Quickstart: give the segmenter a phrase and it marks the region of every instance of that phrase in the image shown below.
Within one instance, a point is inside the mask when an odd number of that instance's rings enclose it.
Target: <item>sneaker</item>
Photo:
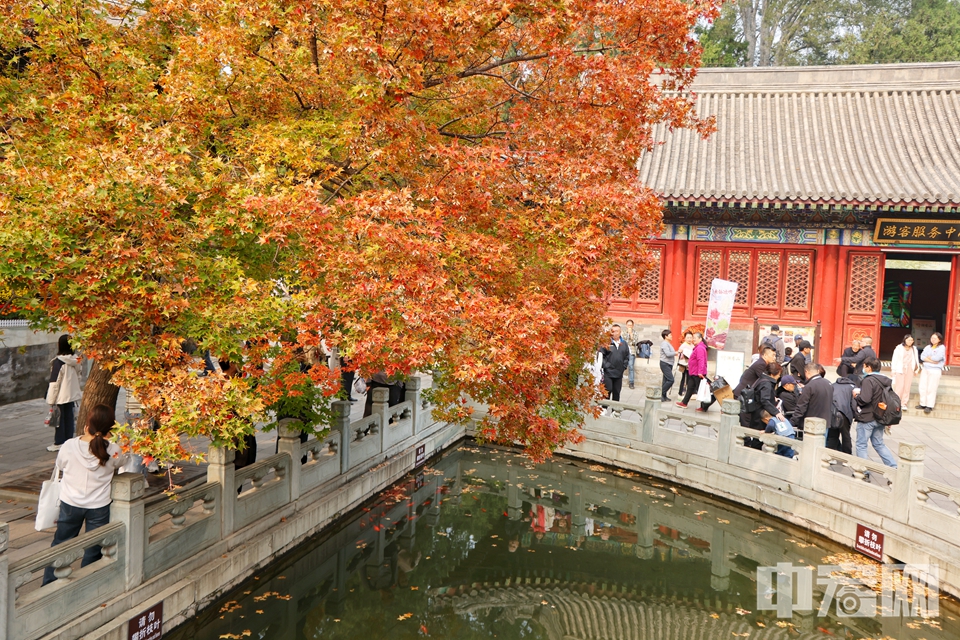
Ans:
[[[930,414],[931,413],[933,409],[929,407],[925,407],[924,409],[924,413],[926,414]]]
[[[662,397],[661,400],[661,402],[669,402],[671,399],[668,397]]]
[[[59,445],[53,444],[46,447],[46,450],[50,452],[56,452],[61,449],[61,445]]]
[[[922,410],[926,409],[927,408],[922,405],[918,405],[920,404],[916,405],[915,409]]]
[[[704,414],[707,410],[701,407],[698,407],[694,410],[697,412],[704,412]]]
[[[629,389],[633,389],[635,388],[634,383],[629,383]]]
[[[684,402],[678,402],[677,401],[676,406],[683,408],[687,408],[688,405],[683,403]]]

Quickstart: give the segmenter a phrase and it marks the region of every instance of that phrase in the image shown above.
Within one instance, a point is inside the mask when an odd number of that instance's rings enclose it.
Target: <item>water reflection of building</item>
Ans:
[[[817,626],[837,626],[837,620],[797,614],[790,621],[803,635],[788,635],[768,613],[766,629],[758,627],[756,613],[740,615],[736,609],[754,610],[756,566],[773,566],[780,561],[816,565],[827,552],[801,533],[677,490],[566,463],[534,464],[505,452],[467,449],[443,457],[434,468],[395,488],[310,548],[301,549],[178,632],[167,638],[213,640],[244,630],[257,638],[359,638],[398,622],[396,611],[412,612],[438,631],[445,625],[477,625],[486,615],[505,624],[521,621],[538,626],[540,637],[563,639],[588,638],[721,638],[751,631],[750,638],[806,638]],[[899,619],[844,621],[859,637],[934,638],[960,637],[958,629],[917,635]],[[525,514],[537,503],[554,505],[569,516],[569,531],[552,532],[535,541]],[[590,518],[632,531],[630,540],[618,541],[585,535]],[[508,540],[513,533],[526,539],[512,552]]]

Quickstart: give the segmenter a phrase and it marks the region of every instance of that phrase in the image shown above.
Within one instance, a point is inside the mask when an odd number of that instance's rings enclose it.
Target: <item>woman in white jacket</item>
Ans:
[[[92,408],[81,436],[68,440],[59,451],[56,464],[63,473],[60,497],[60,509],[55,536],[51,546],[55,546],[78,536],[85,522],[87,533],[109,523],[112,479],[117,469],[128,461],[118,445],[106,439],[115,423],[114,410],[104,405],[98,405]],[[99,545],[85,549],[81,566],[85,566],[102,558]],[[45,568],[43,585],[56,580],[53,566]]]
[[[74,352],[70,344],[68,335],[63,335],[59,337],[58,348],[58,355],[51,363],[50,383],[56,383],[59,379],[59,390],[55,399],[51,404],[56,404],[60,411],[60,419],[55,431],[55,443],[47,447],[48,452],[58,451],[65,442],[73,437],[75,420],[74,409],[74,403],[80,400],[82,394],[80,386],[80,375],[82,370],[79,358]]]
[[[893,389],[900,399],[902,408],[907,409],[914,375],[920,372],[921,366],[919,355],[912,336],[906,335],[901,344],[896,347],[893,353],[891,365],[891,372],[893,376]]]

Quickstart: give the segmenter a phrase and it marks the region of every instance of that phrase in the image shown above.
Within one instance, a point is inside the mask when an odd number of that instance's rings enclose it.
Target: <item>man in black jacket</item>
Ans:
[[[864,362],[868,359],[877,359],[877,355],[872,347],[872,337],[864,337],[860,339],[861,344],[861,348],[855,355],[841,358],[841,364],[849,367],[853,367],[853,373],[847,376],[855,380],[861,379],[863,375]]]
[[[850,427],[853,423],[856,413],[853,393],[856,383],[848,378],[842,377],[833,383],[834,397],[834,412],[832,424],[828,425],[826,440],[826,448],[840,451],[847,454],[852,454],[852,440],[850,432]]]
[[[820,367],[819,363],[806,364],[805,373],[808,381],[801,391],[799,399],[791,421],[794,427],[799,433],[803,428],[803,420],[808,417],[825,419],[828,428],[831,424],[833,412],[833,386],[820,375]]]
[[[609,399],[619,402],[623,376],[629,365],[629,348],[625,340],[621,339],[621,329],[619,325],[613,325],[611,332],[611,340],[609,344],[600,348],[603,358],[602,366],[604,379],[604,385],[609,395]]]
[[[812,346],[808,341],[803,341],[798,344],[798,351],[791,360],[790,365],[790,372],[801,384],[806,384],[807,378],[805,371],[808,364],[808,356],[811,354]]]
[[[777,361],[777,354],[775,349],[770,346],[763,346],[761,350],[760,358],[753,362],[743,373],[738,384],[733,391],[734,398],[739,400],[741,391],[753,385],[765,372],[769,363]]]
[[[857,457],[868,459],[868,441],[873,444],[875,450],[885,465],[897,469],[897,462],[893,455],[883,442],[884,428],[876,419],[883,413],[878,405],[883,401],[884,390],[892,385],[891,379],[879,374],[881,366],[878,358],[869,358],[863,361],[864,376],[859,390],[854,389],[856,408],[857,433],[856,452]]]

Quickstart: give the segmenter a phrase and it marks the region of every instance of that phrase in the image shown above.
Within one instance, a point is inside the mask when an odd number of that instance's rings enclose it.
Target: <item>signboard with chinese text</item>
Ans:
[[[941,245],[946,246],[960,244],[960,220],[912,219],[901,219],[881,218],[876,221],[873,242],[879,244]]]
[[[163,602],[161,601],[149,609],[131,619],[128,624],[128,640],[160,640],[162,634]]]
[[[883,561],[883,552],[884,534],[858,523],[857,525],[855,542],[854,546],[856,550],[871,558],[881,562]]]
[[[712,284],[705,327],[704,340],[708,346],[720,350],[724,348],[729,332],[738,283],[719,279],[713,279]]]
[[[417,447],[415,454],[415,467],[421,465],[426,461],[425,448],[425,444],[422,444]]]

